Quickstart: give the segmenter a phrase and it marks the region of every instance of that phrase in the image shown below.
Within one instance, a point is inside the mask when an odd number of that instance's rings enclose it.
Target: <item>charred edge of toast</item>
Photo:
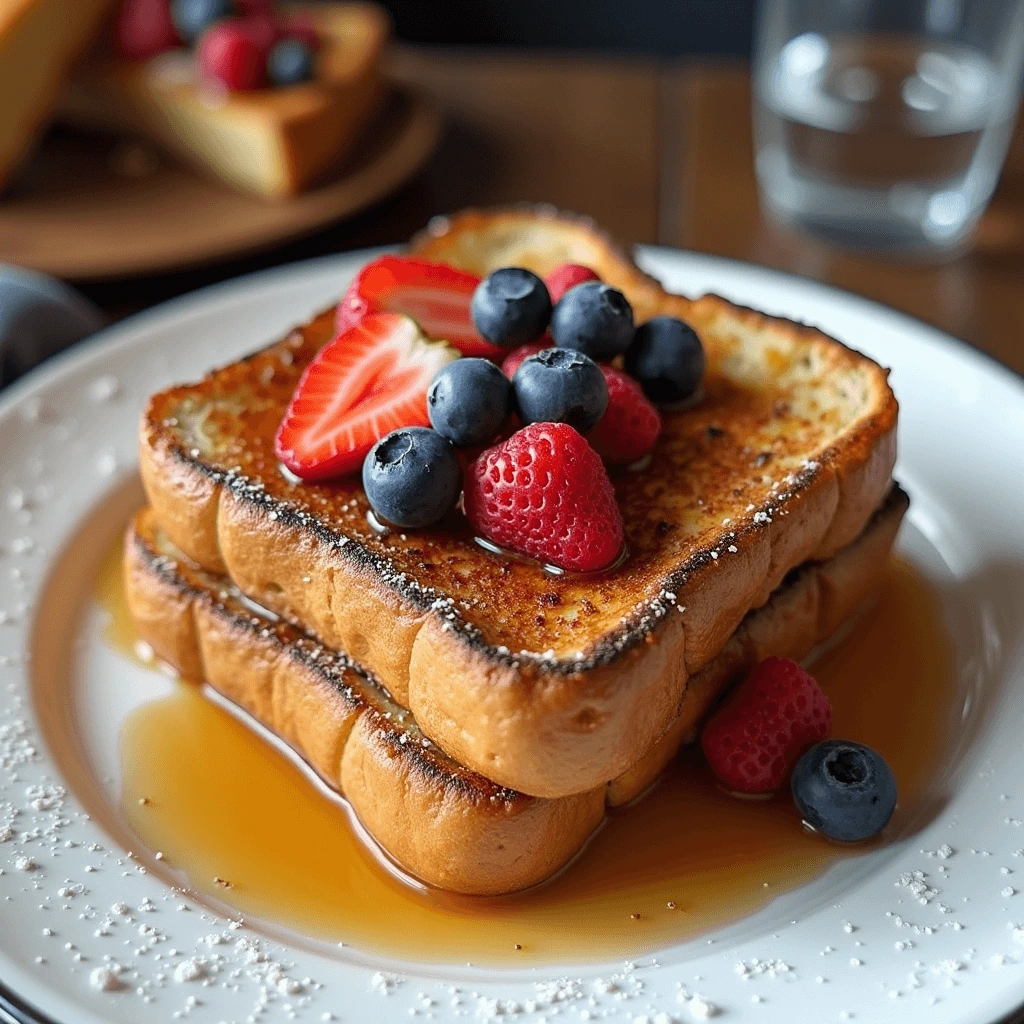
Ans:
[[[129,530],[129,540],[143,564],[179,593],[215,613],[234,630],[262,641],[271,641],[338,693],[353,711],[370,714],[379,737],[395,755],[407,759],[421,776],[482,804],[503,805],[508,809],[522,808],[539,799],[499,785],[457,762],[420,733],[412,713],[395,705],[387,692],[368,672],[346,655],[327,648],[311,635],[283,621],[261,617],[244,605],[228,581],[191,565],[183,554],[172,556],[158,552],[133,526]],[[909,505],[909,496],[896,482],[865,528],[863,536],[898,507],[904,509]],[[790,571],[772,597],[777,597],[816,569],[819,563],[806,563]],[[745,617],[738,630],[761,611],[753,608]],[[198,578],[194,585],[182,573],[183,568]]]
[[[369,570],[419,613],[443,610],[452,631],[472,649],[496,663],[518,669],[525,660],[554,675],[577,676],[612,663],[621,656],[642,644],[675,606],[673,594],[684,586],[690,574],[705,568],[715,560],[710,551],[698,551],[662,579],[658,595],[638,603],[623,623],[600,638],[587,656],[581,659],[553,659],[529,652],[513,653],[486,642],[479,628],[466,621],[459,612],[453,597],[432,587],[425,587],[403,572],[398,572],[390,560],[365,548],[359,541],[338,533],[324,525],[317,517],[268,495],[261,484],[233,471],[216,469],[193,456],[175,441],[169,448],[173,458],[217,484],[229,489],[232,495],[274,515],[281,524],[307,531],[321,544],[351,560],[358,568]],[[809,487],[824,467],[839,457],[832,447],[791,477],[786,489],[780,489],[772,501],[754,511],[752,520],[723,535],[722,545],[733,544],[769,525],[775,515],[787,515],[786,502],[799,498],[802,491]]]
[[[503,806],[510,810],[533,802],[536,798],[499,785],[460,764],[420,733],[410,712],[394,704],[386,690],[364,669],[345,654],[327,648],[313,636],[288,623],[262,617],[243,604],[227,580],[190,565],[183,554],[168,555],[159,552],[132,526],[128,536],[141,562],[177,592],[192,601],[198,602],[222,619],[231,629],[264,642],[271,641],[291,659],[310,671],[341,696],[352,710],[370,715],[379,737],[395,755],[403,757],[422,777],[480,803]],[[184,566],[198,578],[198,584],[189,583],[178,566]]]

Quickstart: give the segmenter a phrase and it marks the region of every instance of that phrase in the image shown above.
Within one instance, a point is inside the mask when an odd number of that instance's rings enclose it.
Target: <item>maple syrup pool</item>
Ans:
[[[90,813],[147,868],[219,912],[244,917],[248,926],[345,957],[346,949],[419,962],[514,966],[637,958],[746,919],[778,924],[768,904],[820,877],[831,866],[848,866],[837,885],[855,884],[858,863],[883,844],[843,847],[806,832],[785,793],[767,800],[741,800],[721,792],[696,750],[684,751],[645,797],[612,813],[581,854],[558,877],[525,893],[499,898],[460,897],[427,889],[403,879],[365,838],[345,805],[263,729],[207,691],[171,680],[140,653],[121,595],[120,531],[142,501],[137,481],[130,481],[91,516],[67,549],[40,607],[34,656],[37,711],[62,773]],[[912,519],[903,526],[901,548],[910,558],[893,558],[876,601],[812,668],[833,703],[833,734],[871,744],[888,759],[898,779],[901,802],[883,842],[893,843],[916,830],[940,802],[951,759],[964,731],[966,696],[958,668],[972,631],[957,621],[956,587]],[[834,902],[836,883],[824,898]]]

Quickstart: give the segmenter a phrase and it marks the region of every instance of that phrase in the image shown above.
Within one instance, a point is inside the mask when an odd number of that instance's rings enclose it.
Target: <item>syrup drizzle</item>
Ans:
[[[625,543],[614,562],[602,569],[593,571],[580,571],[568,570],[550,563],[543,563],[536,559],[507,549],[480,535],[474,535],[472,539],[481,549],[497,557],[539,567],[545,574],[555,578],[567,577],[580,578],[594,577],[620,569],[628,561],[629,555],[628,547]],[[384,537],[388,536],[393,532],[393,528],[380,519],[372,509],[368,509],[365,515],[367,523],[374,533]],[[462,500],[460,495],[460,511]]]
[[[570,570],[548,563],[542,563],[537,559],[508,550],[481,536],[475,535],[472,540],[484,550],[498,557],[515,561],[530,565],[540,566],[544,573],[555,578],[563,577],[582,578],[594,577],[614,571],[622,567],[628,561],[629,555],[628,547],[624,544],[619,554],[613,563],[600,570],[588,571],[580,571]]]
[[[256,736],[243,718],[182,683],[173,696],[147,704],[130,716],[122,729],[123,816],[144,847],[164,853],[150,868],[215,904],[229,903],[249,918],[279,924],[307,936],[383,954],[432,962],[514,965],[635,957],[695,936],[765,907],[774,897],[813,879],[827,867],[863,854],[865,848],[836,846],[806,832],[786,795],[742,802],[721,791],[694,749],[683,752],[649,794],[628,807],[615,810],[581,855],[555,878],[525,893],[499,898],[462,897],[404,883],[380,854],[361,840],[345,803],[316,782],[291,753]],[[952,645],[943,627],[941,605],[923,578],[908,564],[894,560],[878,600],[851,628],[846,638],[820,655],[813,669],[834,703],[834,734],[872,744],[891,762],[902,796],[889,835],[897,835],[919,811],[953,729],[957,688]],[[117,559],[108,559],[96,593],[115,621],[123,621]],[[107,635],[119,650],[131,649],[133,639],[120,629]]]

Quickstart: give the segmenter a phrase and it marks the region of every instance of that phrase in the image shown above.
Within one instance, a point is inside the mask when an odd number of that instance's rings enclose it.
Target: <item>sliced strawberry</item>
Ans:
[[[475,329],[470,312],[471,298],[481,278],[443,264],[411,258],[388,255],[371,262],[356,276],[338,307],[337,323],[340,331],[358,322],[366,315],[381,312],[403,313],[413,318],[429,338],[447,341],[463,354],[499,360],[507,353],[504,349],[486,342]]]
[[[301,377],[275,439],[276,455],[288,469],[303,480],[320,480],[357,471],[374,443],[393,430],[405,426],[429,426],[426,392],[436,373],[459,355],[447,344],[428,340],[410,317],[393,313],[375,313],[342,332],[316,355]]]

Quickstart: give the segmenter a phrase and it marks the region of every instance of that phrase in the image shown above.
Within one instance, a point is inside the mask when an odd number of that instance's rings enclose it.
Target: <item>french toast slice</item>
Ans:
[[[207,683],[286,741],[347,801],[370,834],[402,869],[431,885],[468,894],[498,894],[526,888],[552,875],[580,849],[610,807],[621,806],[646,791],[682,744],[692,738],[703,713],[729,682],[768,655],[803,657],[861,608],[885,571],[889,552],[909,501],[897,487],[862,535],[825,564],[807,564],[791,573],[765,606],[748,614],[720,654],[691,679],[675,726],[632,769],[611,783],[579,794],[550,799],[532,797],[504,788],[459,764],[423,736],[412,714],[397,706],[377,683],[347,656],[325,649],[316,638],[252,606],[231,582],[191,564],[162,533],[151,510],[142,510],[126,534],[124,557],[127,603],[141,638],[185,679]]]
[[[321,40],[315,80],[292,87],[213,95],[198,82],[185,51],[167,54],[143,63],[112,56],[101,58],[70,84],[61,101],[61,113],[67,119],[89,127],[131,132],[148,139],[183,161],[241,190],[269,198],[285,198],[303,192],[339,163],[372,112],[381,93],[380,63],[391,26],[383,9],[369,2],[287,4],[282,9],[308,17],[316,27]]]
[[[550,576],[540,566],[484,551],[465,527],[380,534],[368,524],[366,497],[356,477],[317,484],[296,482],[280,472],[273,437],[303,368],[334,333],[334,312],[328,310],[274,345],[191,384],[155,394],[141,419],[140,452],[143,482],[158,521],[178,548],[209,571],[227,573],[245,594],[365,664],[398,703],[412,710],[423,732],[458,761],[507,787],[537,796],[558,797],[593,789],[625,772],[675,720],[689,680],[719,652],[749,610],[761,606],[790,570],[808,560],[824,561],[858,536],[888,490],[894,461],[897,405],[882,367],[816,330],[743,308],[711,295],[694,301],[665,292],[584,220],[529,209],[461,215],[436,224],[412,248],[418,254],[485,272],[511,259],[541,272],[569,257],[589,262],[634,303],[640,319],[659,312],[682,316],[697,327],[709,358],[703,399],[690,409],[665,412],[663,433],[648,465],[613,480],[624,519],[628,558],[609,572]]]

